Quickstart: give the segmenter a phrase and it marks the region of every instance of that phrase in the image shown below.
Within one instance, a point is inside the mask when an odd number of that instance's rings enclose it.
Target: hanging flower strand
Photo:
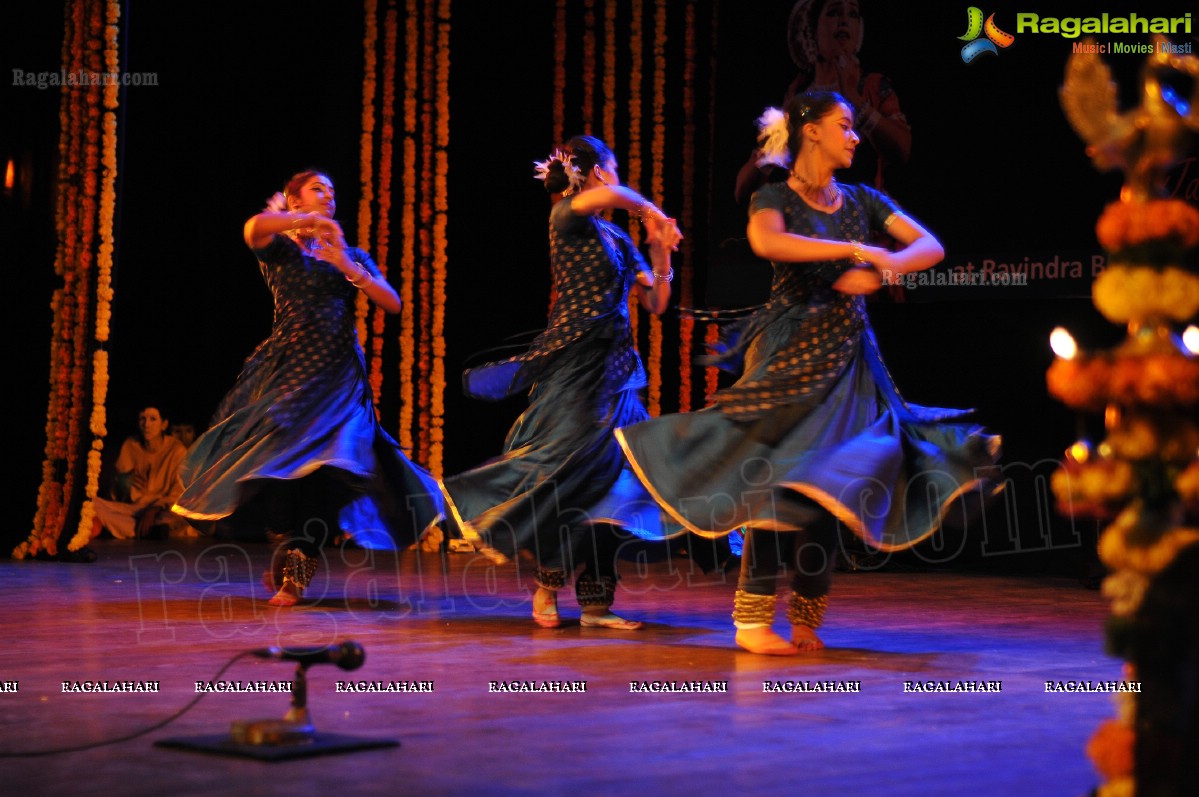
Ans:
[[[439,0],[437,31],[437,82],[436,171],[434,205],[434,227],[433,302],[431,324],[432,353],[430,450],[427,464],[434,476],[440,478],[443,471],[445,370],[446,345],[444,336],[447,271],[448,175],[448,148],[450,136],[450,104],[449,85],[450,63],[450,0]]]
[[[115,184],[117,171],[115,110],[118,106],[118,86],[113,83],[103,87],[103,105],[101,149],[102,178],[100,188],[99,219],[94,339],[99,345],[92,357],[92,396],[89,429],[92,439],[86,465],[85,498],[76,532],[66,547],[73,552],[82,549],[92,538],[94,514],[94,500],[98,493],[103,450],[106,433],[106,404],[109,375],[108,352],[102,347],[109,340],[111,315],[113,254],[114,246]],[[115,74],[119,71],[118,43],[120,7],[118,1],[104,4],[106,16],[104,28],[104,67],[107,74]]]
[[[416,0],[407,0],[405,7],[405,48],[403,118],[403,165],[401,225],[402,239],[400,296],[404,308],[400,320],[400,414],[398,428],[400,445],[407,455],[414,456],[415,385],[414,374],[416,366],[414,304],[414,282],[416,278],[416,214],[417,160],[416,142],[418,117],[417,92],[418,81],[419,17]]]
[[[390,219],[394,144],[395,89],[397,34],[396,8],[389,3],[384,22],[384,55],[382,79],[383,83],[380,135],[380,157],[378,180],[378,222],[374,249],[378,266],[383,277],[387,278],[389,270]],[[387,314],[381,307],[375,306],[372,311],[369,381],[375,401],[379,401],[383,388],[383,348]]]
[[[683,110],[684,116],[682,162],[688,164],[695,163],[695,97],[694,86],[695,76],[696,21],[694,4],[687,4],[685,16],[683,90]],[[691,411],[692,385],[691,374],[694,319],[690,313],[681,313],[679,317],[679,377],[678,408],[681,413]],[[679,303],[685,307],[693,307],[692,279],[694,270],[693,261],[694,248],[689,236],[682,243],[682,264],[679,276]],[[682,212],[683,229],[690,230],[694,220],[694,202],[695,182],[693,169],[686,167],[683,171]]]

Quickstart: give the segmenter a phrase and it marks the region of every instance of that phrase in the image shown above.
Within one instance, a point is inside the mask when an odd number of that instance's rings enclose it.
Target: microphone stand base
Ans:
[[[286,743],[264,744],[252,744],[236,742],[229,733],[160,739],[154,742],[154,746],[171,749],[269,761],[281,761],[326,755],[349,753],[374,749],[400,747],[400,741],[389,739],[375,739],[322,732],[314,732],[306,741]],[[268,720],[275,723],[280,720]]]
[[[310,723],[275,719],[233,721],[230,732],[230,740],[236,744],[251,745],[284,745],[309,744],[314,741],[316,734],[315,727]]]

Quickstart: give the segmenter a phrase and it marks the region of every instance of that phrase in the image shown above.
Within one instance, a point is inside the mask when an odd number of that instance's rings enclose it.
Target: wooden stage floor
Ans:
[[[270,608],[256,578],[270,556],[267,546],[218,545],[207,541],[99,542],[93,565],[0,561],[0,594],[3,598],[0,712],[0,793],[17,795],[608,795],[967,795],[1082,796],[1098,782],[1083,750],[1095,726],[1115,713],[1111,695],[1045,693],[1045,681],[1121,679],[1120,662],[1102,652],[1103,598],[1072,580],[938,572],[837,573],[824,635],[829,649],[803,658],[758,657],[735,649],[729,613],[736,575],[690,575],[687,560],[626,568],[616,608],[648,622],[640,632],[581,629],[575,621],[550,631],[531,624],[527,574],[468,554],[450,554],[446,571],[436,554],[367,557],[362,551],[330,552],[336,560],[317,576],[311,601],[291,610]],[[281,719],[290,702],[287,694],[212,692],[167,726],[124,742],[47,756],[9,755],[120,739],[161,722],[198,697],[196,682],[279,683],[292,679],[294,664],[245,656],[217,675],[235,654],[269,646],[324,646],[350,639],[364,646],[366,663],[351,673],[325,663],[308,668],[308,705],[318,732],[400,742],[400,746],[275,762],[163,748],[154,741],[225,734],[234,720]],[[904,681],[1001,681],[1001,692],[904,693]],[[764,693],[765,681],[860,682],[857,692]],[[490,682],[586,682],[585,693],[493,692]],[[727,682],[727,692],[631,692],[630,682]],[[159,692],[84,693],[62,689],[84,682],[159,682]],[[338,681],[432,684],[425,692],[338,692]],[[563,615],[578,617],[572,594],[562,593]]]

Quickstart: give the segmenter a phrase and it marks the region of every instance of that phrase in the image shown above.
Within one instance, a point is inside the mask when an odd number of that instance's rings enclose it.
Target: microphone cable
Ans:
[[[166,726],[184,715],[209,693],[203,692],[194,698],[181,709],[163,720],[149,727],[117,738],[65,747],[26,751],[0,751],[0,758],[13,758],[45,756],[73,752],[79,752],[128,741],[138,738]],[[237,661],[248,656],[253,655],[253,651],[244,651],[237,654],[224,665],[210,680],[217,680]]]

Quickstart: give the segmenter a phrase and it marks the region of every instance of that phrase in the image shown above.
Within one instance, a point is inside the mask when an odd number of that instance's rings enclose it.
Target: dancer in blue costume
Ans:
[[[743,356],[743,374],[735,384],[714,394],[714,405],[695,413],[662,417],[616,432],[640,479],[668,513],[693,532],[711,536],[748,528],[733,616],[738,646],[759,654],[790,655],[823,646],[815,631],[823,619],[840,522],[873,546],[886,551],[905,549],[934,534],[952,501],[981,485],[994,470],[999,441],[972,424],[954,422],[967,411],[926,408],[906,403],[899,395],[880,358],[865,309],[864,295],[879,289],[885,278],[928,268],[944,257],[940,242],[880,192],[864,186],[838,185],[833,171],[850,166],[858,140],[851,106],[838,93],[814,92],[795,96],[784,113],[773,108],[762,116],[764,150],[786,160],[792,176],[754,193],[747,234],[754,252],[772,262],[774,277],[769,301],[741,325],[738,341],[721,356],[727,362]],[[777,576],[783,563],[795,568],[787,614],[791,625],[790,641],[772,631]],[[903,247],[895,252],[859,243],[884,230]]]
[[[590,136],[576,136],[537,168],[550,195],[562,195],[551,209],[549,228],[554,299],[549,326],[522,355],[465,372],[464,390],[476,398],[496,400],[529,390],[529,406],[510,430],[501,458],[443,481],[448,503],[465,537],[497,559],[505,560],[522,550],[531,552],[539,563],[532,618],[544,628],[560,625],[556,594],[577,567],[583,568],[574,585],[582,609],[581,626],[632,630],[642,625],[611,613],[617,579],[615,561],[620,541],[613,526],[648,537],[662,537],[661,513],[628,468],[612,433],[618,427],[648,418],[637,392],[647,383],[629,326],[628,301],[631,291],[647,311],[660,314],[670,299],[670,254],[681,238],[675,222],[636,192],[620,185],[615,157],[604,143]],[[613,208],[638,213],[648,232],[652,270],[624,231],[598,214]]]
[[[236,383],[219,406],[209,430],[195,443],[181,469],[185,489],[172,510],[194,521],[218,521],[241,511],[258,515],[248,522],[255,533],[284,539],[264,580],[277,590],[271,604],[293,606],[313,577],[323,545],[343,533],[362,548],[405,548],[442,515],[443,504],[435,478],[409,461],[377,421],[361,348],[357,339],[355,306],[359,291],[388,313],[400,312],[401,301],[365,250],[347,246],[340,225],[333,219],[336,208],[333,184],[321,171],[309,170],[295,175],[267,209],[246,222],[244,234],[275,301],[272,332],[246,361]]]

